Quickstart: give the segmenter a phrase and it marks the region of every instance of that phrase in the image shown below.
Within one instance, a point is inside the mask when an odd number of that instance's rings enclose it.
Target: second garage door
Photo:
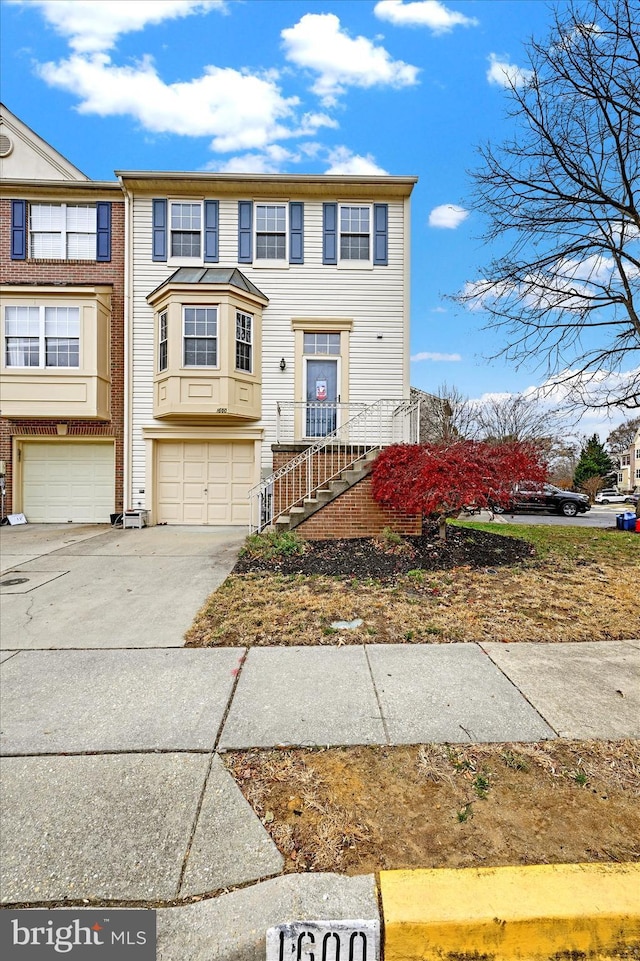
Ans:
[[[179,442],[159,441],[156,445],[156,506],[158,523],[194,525],[249,525],[249,490],[255,481],[255,446],[253,442],[241,441]]]
[[[114,511],[114,443],[78,442],[64,440],[48,442],[31,441],[23,443],[21,448],[22,468],[22,510],[31,523],[109,523],[110,513]]]

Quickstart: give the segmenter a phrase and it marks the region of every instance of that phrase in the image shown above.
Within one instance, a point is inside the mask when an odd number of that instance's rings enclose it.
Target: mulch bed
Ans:
[[[421,536],[406,536],[399,545],[384,539],[345,539],[309,541],[303,554],[280,555],[270,559],[246,556],[241,557],[234,568],[234,573],[273,572],[288,575],[298,574],[313,575],[355,576],[359,579],[379,579],[418,570],[445,570],[463,566],[492,569],[499,566],[518,564],[535,556],[535,547],[523,540],[482,531],[448,526],[446,542],[440,539],[436,527]]]

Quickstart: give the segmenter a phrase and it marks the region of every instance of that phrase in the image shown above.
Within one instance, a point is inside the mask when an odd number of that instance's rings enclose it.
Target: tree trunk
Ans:
[[[447,515],[441,515],[438,519],[438,526],[439,538],[444,541],[446,541],[446,531]]]

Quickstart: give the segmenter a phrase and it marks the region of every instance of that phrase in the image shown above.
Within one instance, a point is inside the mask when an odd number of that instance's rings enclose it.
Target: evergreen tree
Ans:
[[[607,478],[615,471],[615,465],[600,440],[598,434],[594,434],[584,445],[581,450],[580,458],[575,470],[574,481],[575,486],[579,487],[587,480],[594,477]]]

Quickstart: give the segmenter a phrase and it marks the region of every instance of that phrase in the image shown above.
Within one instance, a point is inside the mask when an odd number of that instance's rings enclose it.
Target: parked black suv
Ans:
[[[526,511],[550,511],[559,513],[567,517],[573,517],[580,513],[584,513],[590,510],[590,504],[587,496],[569,491],[563,490],[549,484],[539,484],[523,481],[514,486],[510,496],[509,504],[506,508],[498,505],[493,505],[494,513]]]

